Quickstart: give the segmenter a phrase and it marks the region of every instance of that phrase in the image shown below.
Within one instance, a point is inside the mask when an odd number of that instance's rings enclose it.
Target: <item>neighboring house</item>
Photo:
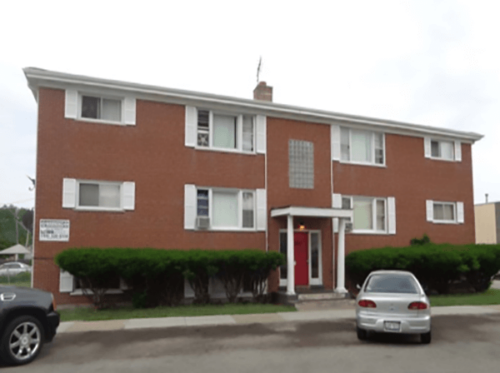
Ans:
[[[53,292],[59,304],[85,302],[69,274],[60,272],[53,260],[56,254],[69,247],[152,247],[168,249],[239,249],[252,248],[282,252],[287,255],[287,264],[271,276],[268,283],[270,292],[285,286],[287,294],[293,294],[302,287],[318,286],[345,293],[344,258],[348,252],[376,247],[408,245],[411,239],[427,233],[434,242],[469,243],[475,242],[471,154],[473,143],[483,137],[475,133],[403,123],[272,103],[272,88],[261,82],[254,90],[254,100],[243,99],[27,68],[23,71],[38,103],[37,173],[34,262],[34,286]]]
[[[495,244],[500,243],[500,202],[479,204],[475,205],[475,221],[476,243],[481,244]]]

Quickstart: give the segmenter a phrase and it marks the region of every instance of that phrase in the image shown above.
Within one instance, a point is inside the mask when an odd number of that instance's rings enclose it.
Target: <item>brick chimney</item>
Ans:
[[[266,82],[262,81],[261,80],[256,87],[253,92],[254,94],[254,100],[258,100],[272,102],[272,97],[273,89],[271,86],[267,86]]]

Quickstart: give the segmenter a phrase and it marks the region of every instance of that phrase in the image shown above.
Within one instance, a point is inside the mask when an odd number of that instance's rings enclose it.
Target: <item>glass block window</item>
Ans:
[[[312,142],[296,140],[289,140],[289,184],[290,188],[310,189],[314,189],[314,146]]]

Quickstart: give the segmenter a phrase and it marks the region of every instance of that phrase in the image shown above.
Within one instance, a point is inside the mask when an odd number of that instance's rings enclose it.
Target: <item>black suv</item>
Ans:
[[[15,365],[25,364],[34,360],[40,352],[44,343],[52,341],[56,333],[60,320],[59,314],[56,311],[56,307],[52,293],[35,289],[15,287],[13,286],[0,286],[0,357],[4,362]]]

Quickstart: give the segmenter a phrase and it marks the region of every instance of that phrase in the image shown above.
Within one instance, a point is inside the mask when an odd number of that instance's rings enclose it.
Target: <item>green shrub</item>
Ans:
[[[215,265],[218,269],[217,278],[220,279],[225,289],[226,295],[229,302],[236,302],[238,295],[241,291],[245,280],[250,287],[253,297],[255,301],[263,301],[264,295],[266,288],[266,282],[271,272],[284,263],[284,259],[283,255],[277,252],[270,252],[266,253],[256,250],[230,250],[216,252],[215,259]]]
[[[132,297],[132,304],[134,308],[140,308],[140,309],[148,307],[147,306],[147,292],[145,291],[141,291],[143,292],[135,292]]]
[[[411,239],[410,241],[410,245],[413,246],[423,245],[430,244],[431,242],[431,241],[427,234],[424,234],[421,239],[415,238]]]
[[[235,302],[242,288],[244,279],[249,279],[255,300],[261,300],[265,291],[265,283],[271,271],[285,262],[281,253],[267,253],[257,250],[175,250],[112,248],[108,249],[86,248],[64,250],[54,258],[57,265],[75,276],[80,281],[83,291],[99,309],[108,306],[107,291],[112,280],[119,277],[125,281],[135,306],[140,307],[154,307],[160,305],[174,305],[179,303],[184,293],[184,279],[188,280],[194,292],[194,303],[206,303],[210,302],[209,285],[210,278],[219,278],[223,283],[227,297],[230,302]]]
[[[467,281],[476,291],[483,291],[488,289],[492,276],[500,270],[500,245],[474,245],[427,244],[400,248],[391,247],[353,252],[346,257],[346,272],[348,277],[352,282],[361,284],[371,271],[382,269],[397,269],[410,271],[416,276],[427,291],[435,291],[442,294],[448,293],[453,282],[463,280]]]

